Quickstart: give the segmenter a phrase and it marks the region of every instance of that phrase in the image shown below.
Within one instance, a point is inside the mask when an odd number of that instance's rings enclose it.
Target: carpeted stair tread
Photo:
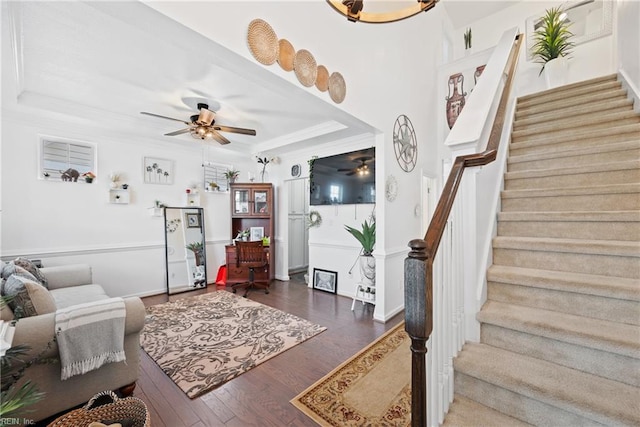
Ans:
[[[554,177],[570,175],[588,174],[592,173],[631,170],[640,169],[640,160],[634,159],[621,162],[601,163],[593,165],[579,166],[572,166],[560,168],[546,169],[540,169],[524,171],[510,172],[505,173],[505,180]]]
[[[552,135],[544,135],[537,137],[528,137],[517,140],[512,140],[510,147],[510,151],[521,150],[527,148],[539,148],[544,151],[553,150],[559,144],[578,143],[576,147],[590,147],[594,145],[600,146],[609,142],[620,142],[637,140],[640,134],[640,124],[635,123],[618,126],[613,129],[609,128],[590,130],[574,129],[573,132],[564,132],[560,134]],[[561,146],[561,150],[567,149]]]
[[[548,362],[482,344],[467,343],[454,362],[454,369],[458,372],[550,405],[581,415],[600,423],[608,425],[640,425],[640,389],[624,384]]]
[[[640,118],[636,112],[631,110],[598,112],[566,119],[562,118],[551,122],[538,123],[533,125],[519,127],[512,132],[513,137],[517,138],[529,135],[537,135],[564,132],[577,128],[582,129],[592,129],[597,127],[606,128],[610,126],[611,122],[620,121],[620,122],[632,119],[631,123],[637,122]]]
[[[494,301],[487,301],[476,317],[482,323],[486,323],[543,337],[635,358],[640,358],[640,328],[635,325],[630,325],[593,318],[562,313],[546,310]]]
[[[620,194],[632,194],[640,192],[640,185],[637,183],[632,183],[628,184],[621,184],[603,185],[576,187],[560,188],[538,189],[506,190],[502,191],[502,197],[506,199],[511,198],[529,198],[538,197],[561,196],[592,195],[605,194],[603,195]]]
[[[605,85],[617,82],[617,74],[610,74],[607,75],[591,79],[584,80],[570,84],[526,95],[518,98],[519,102],[524,103],[537,98],[543,98],[547,95],[564,92],[564,95],[568,91],[586,87],[592,88],[601,84],[605,84]]]
[[[445,419],[442,425],[444,427],[526,427],[531,425],[502,413],[472,400],[460,395],[456,394]]]
[[[591,161],[580,164],[595,164],[605,154],[619,152],[623,153],[617,158],[622,159],[632,159],[640,157],[624,153],[635,150],[640,150],[640,139],[630,139],[627,141],[604,144],[596,146],[549,150],[530,154],[514,155],[510,156],[507,163],[510,170],[516,165],[518,165],[519,170],[534,170],[543,169],[544,166],[531,167],[526,165],[547,160],[546,164],[558,160],[562,165],[570,164],[577,165],[576,158],[590,156]]]
[[[632,257],[640,259],[640,242],[631,241],[596,240],[574,239],[540,238],[531,237],[496,236],[493,241],[493,248],[512,249],[522,249],[532,251],[559,252],[572,253],[606,255],[612,255],[624,257]]]
[[[556,111],[546,112],[530,113],[516,112],[514,124],[514,129],[518,129],[519,127],[541,123],[548,123],[557,121],[570,119],[579,120],[586,115],[593,113],[602,113],[607,111],[620,110],[633,110],[633,102],[631,99],[623,98],[620,99],[612,98],[613,99],[602,102],[580,106],[566,111],[565,114],[559,115]]]
[[[612,125],[616,126],[620,125],[640,123],[640,117],[634,110],[604,114],[595,117],[591,117],[582,121],[567,121],[542,125],[531,126],[524,129],[514,130],[512,134],[513,141],[521,141],[532,138],[538,138],[548,136],[558,136],[556,137],[570,136],[577,129],[584,131],[590,131],[598,129],[610,129]]]
[[[616,80],[609,80],[588,84],[585,80],[584,84],[567,85],[549,90],[519,97],[517,106],[519,111],[534,106],[544,104],[548,104],[559,101],[575,98],[581,98],[587,96],[598,95],[617,90],[622,89],[622,83]]]
[[[498,221],[542,221],[587,222],[640,222],[640,211],[571,211],[567,212],[559,211],[551,211],[547,212],[498,212]]]
[[[627,96],[627,90],[620,87],[619,82],[616,87],[610,87],[601,86],[599,91],[584,92],[584,90],[577,91],[556,97],[546,99],[543,97],[524,102],[518,102],[517,109],[522,113],[536,113],[554,111],[560,111],[572,108],[582,105],[600,102],[604,100],[619,99],[623,98]]]
[[[487,280],[491,282],[507,283],[516,285],[550,289],[620,299],[625,299],[635,301],[640,301],[640,280],[636,279],[570,272],[534,269],[518,267],[497,265],[493,264],[488,270]]]

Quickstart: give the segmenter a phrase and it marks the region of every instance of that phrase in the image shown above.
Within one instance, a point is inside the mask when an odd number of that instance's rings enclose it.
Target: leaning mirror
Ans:
[[[203,208],[190,208],[168,207],[164,209],[165,227],[166,280],[168,294],[172,294],[204,288],[207,284],[206,269],[205,234]]]

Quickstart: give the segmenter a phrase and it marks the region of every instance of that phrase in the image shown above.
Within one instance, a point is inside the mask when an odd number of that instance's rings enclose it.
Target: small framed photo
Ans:
[[[186,213],[186,218],[187,228],[199,228],[201,227],[201,223],[200,214],[198,213]]]
[[[172,160],[149,157],[144,157],[143,164],[143,169],[144,183],[170,185],[174,182],[173,162]]]
[[[264,236],[264,227],[250,227],[250,241],[256,241],[261,240]]]
[[[316,289],[335,294],[337,291],[337,272],[314,268],[313,281],[313,288]]]

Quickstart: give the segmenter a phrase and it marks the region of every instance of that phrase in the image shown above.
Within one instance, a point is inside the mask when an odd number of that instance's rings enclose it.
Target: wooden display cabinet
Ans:
[[[270,237],[270,244],[266,248],[269,264],[264,271],[256,271],[255,280],[261,282],[269,282],[275,278],[275,250],[274,229],[275,219],[273,214],[274,210],[274,200],[273,185],[269,183],[235,183],[230,185],[231,201],[231,239],[234,240],[240,231],[255,228],[262,229],[264,237]],[[248,281],[248,270],[236,267],[236,247],[232,245],[226,245],[227,285]]]

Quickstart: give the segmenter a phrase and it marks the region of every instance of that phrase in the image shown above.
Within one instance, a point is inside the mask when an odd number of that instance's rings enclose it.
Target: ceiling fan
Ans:
[[[200,113],[191,116],[188,121],[182,120],[147,112],[141,112],[141,114],[181,122],[189,127],[165,134],[165,136],[173,136],[190,133],[192,137],[203,140],[208,139],[213,139],[222,144],[228,144],[231,142],[218,132],[228,132],[256,136],[256,131],[252,129],[234,127],[219,125],[215,123],[215,112],[208,109],[208,104],[198,102],[197,107]]]
[[[338,172],[347,172],[346,175],[349,176],[356,174],[361,175],[368,175],[370,172],[369,166],[367,164],[368,161],[373,160],[373,157],[369,156],[364,156],[353,159],[354,162],[360,162],[360,165],[353,168],[347,169],[338,169]]]

